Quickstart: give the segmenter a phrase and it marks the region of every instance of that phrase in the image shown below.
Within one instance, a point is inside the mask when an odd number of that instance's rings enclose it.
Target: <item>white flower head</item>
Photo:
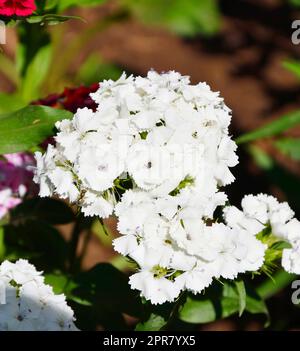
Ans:
[[[73,311],[67,304],[64,295],[55,295],[51,287],[45,284],[42,272],[38,272],[35,267],[25,260],[20,259],[15,264],[5,260],[0,266],[0,283],[4,285],[5,291],[5,299],[4,304],[0,304],[0,330],[17,331],[41,331],[78,330],[74,323],[75,320]]]

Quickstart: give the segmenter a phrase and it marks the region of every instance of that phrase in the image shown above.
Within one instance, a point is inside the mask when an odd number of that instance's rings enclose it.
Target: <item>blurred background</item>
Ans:
[[[231,132],[234,138],[256,129],[289,113],[298,113],[300,100],[300,45],[292,43],[293,21],[300,18],[300,0],[120,0],[94,1],[94,6],[85,7],[85,1],[76,2],[69,0],[60,2],[61,12],[68,15],[81,17],[58,25],[45,28],[38,23],[31,27],[31,33],[23,29],[9,28],[7,34],[7,44],[1,46],[0,61],[0,112],[13,111],[33,101],[62,93],[66,87],[89,86],[104,79],[117,79],[124,70],[129,73],[144,75],[152,68],[160,72],[172,70],[191,76],[191,82],[206,81],[214,90],[219,91],[233,112]],[[287,200],[300,218],[300,128],[296,126],[277,136],[266,138],[240,146],[238,154],[241,162],[232,172],[238,176],[237,181],[228,189],[236,205],[245,194],[264,192],[276,195],[281,200]],[[268,302],[272,316],[271,329],[300,329],[300,311],[290,302],[291,288],[284,278],[274,289]],[[112,262],[115,267],[126,270],[126,262],[112,252],[110,237],[105,235],[102,228],[96,224],[93,228],[83,265],[88,268],[99,262]],[[196,327],[205,330],[234,330],[238,329],[257,330],[263,328],[263,318],[252,316],[250,320],[246,315],[240,319],[236,317]],[[20,61],[20,39],[29,42],[27,48],[41,41],[43,50],[39,55],[28,52]],[[30,55],[35,58],[24,72],[24,57],[29,59]],[[110,231],[114,234],[114,222],[107,222]],[[57,1],[49,1],[47,7],[56,6]],[[69,226],[63,226],[62,231],[68,235]],[[287,285],[286,289],[277,295],[276,291]],[[81,8],[73,5],[80,2]]]

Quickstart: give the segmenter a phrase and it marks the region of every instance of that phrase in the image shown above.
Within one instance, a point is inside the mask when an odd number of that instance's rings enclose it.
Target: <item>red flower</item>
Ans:
[[[0,0],[0,15],[9,16],[14,16],[12,15],[21,16],[28,16],[32,14],[36,9],[36,6],[34,0]]]
[[[98,90],[99,86],[98,82],[87,87],[83,86],[76,88],[66,88],[62,94],[58,95],[54,94],[47,97],[47,98],[36,101],[33,104],[50,106],[56,108],[62,108],[70,111],[75,113],[78,108],[82,108],[86,107],[91,109],[95,111],[98,105],[91,99],[90,94]]]

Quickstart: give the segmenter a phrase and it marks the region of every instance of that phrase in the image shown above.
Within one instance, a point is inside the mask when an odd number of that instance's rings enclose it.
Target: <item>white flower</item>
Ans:
[[[244,213],[234,206],[227,206],[223,211],[224,218],[227,224],[232,228],[242,229],[245,230],[253,235],[255,235],[261,231],[265,228],[265,225],[260,222],[255,218],[251,218],[247,217]]]
[[[38,272],[33,265],[29,264],[27,260],[19,260],[15,263],[4,261],[0,266],[0,283],[4,284],[5,290],[5,303],[0,306],[0,330],[15,331],[21,331],[78,330],[74,324],[74,314],[71,308],[67,304],[64,295],[54,295],[52,288],[44,283],[44,279],[41,272]]]
[[[119,157],[116,153],[112,151],[108,144],[104,144],[103,146],[99,147],[91,147],[85,148],[79,157],[78,162],[77,169],[78,175],[82,182],[84,187],[89,188],[95,191],[104,191],[112,187],[115,179],[121,174],[123,170],[120,166],[120,161]]]
[[[280,203],[274,197],[263,194],[257,195],[248,195],[243,198],[242,203],[242,212],[233,206],[225,208],[223,212],[226,223],[232,228],[240,229],[240,233],[244,233],[241,239],[247,246],[251,247],[250,239],[245,236],[246,232],[256,236],[265,229],[269,230],[270,235],[279,242],[280,238],[292,246],[282,251],[282,265],[285,270],[291,273],[300,274],[300,223],[297,219],[293,218],[294,213],[286,202]],[[241,265],[245,265],[249,268],[249,264],[254,263],[251,267],[253,271],[258,268],[263,262],[260,253],[263,250],[257,246],[257,250],[252,250],[247,260],[241,260]],[[254,241],[252,245],[254,248]]]
[[[212,283],[214,275],[214,273],[211,268],[208,264],[202,262],[198,262],[195,268],[185,272],[176,278],[176,283],[182,286],[182,289],[186,289],[190,291],[195,294],[200,293]]]
[[[120,236],[112,241],[115,250],[135,261],[139,271],[130,277],[131,287],[140,291],[141,295],[155,304],[175,300],[182,289],[198,293],[210,285],[215,278],[234,279],[240,273],[259,270],[263,264],[266,247],[255,236],[269,225],[281,236],[297,241],[298,222],[292,221],[293,213],[287,204],[279,204],[277,200],[266,195],[246,196],[242,202],[242,211],[231,205],[223,210],[225,225],[217,210],[226,204],[227,196],[221,187],[235,181],[230,169],[238,163],[235,142],[231,139],[228,129],[231,118],[231,112],[217,92],[212,92],[206,82],[191,86],[189,78],[173,71],[161,74],[150,70],[146,77],[122,76],[116,81],[109,80],[101,83],[99,89],[90,96],[98,105],[96,112],[86,109],[78,110],[72,120],[57,123],[56,147],[49,147],[45,155],[36,154],[38,163],[34,180],[41,185],[40,196],[50,196],[54,194],[78,204],[85,215],[105,218],[114,213],[117,217]],[[67,325],[56,321],[53,325],[66,329]]]
[[[47,151],[43,156],[40,152],[36,152],[35,155],[37,166],[35,171],[35,175],[33,180],[40,185],[40,190],[39,195],[42,197],[52,196],[54,190],[54,186],[51,182],[49,178],[49,173],[54,170],[56,166],[55,162],[57,151],[52,145],[48,145]]]
[[[114,205],[115,201],[114,196],[108,193],[99,193],[91,191],[87,191],[84,196],[83,201],[82,208],[82,212],[87,216],[98,216],[101,218],[106,218],[110,216],[113,212]]]
[[[295,218],[292,219],[286,223],[282,224],[283,223],[275,223],[272,227],[273,233],[277,236],[287,240],[290,242],[294,242],[295,241],[300,240],[300,221]]]
[[[174,301],[180,292],[180,285],[175,282],[169,280],[164,277],[155,277],[153,271],[143,270],[142,271],[134,274],[130,277],[129,282],[131,288],[141,291],[141,296],[145,297],[146,299],[151,301],[152,304],[161,304],[167,301],[171,302]]]
[[[285,270],[290,273],[299,274],[300,274],[300,241],[299,241],[294,244],[292,248],[288,249],[284,249],[282,253],[282,265]]]

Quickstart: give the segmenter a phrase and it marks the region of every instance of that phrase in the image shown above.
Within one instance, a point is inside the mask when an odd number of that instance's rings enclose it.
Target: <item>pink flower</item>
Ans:
[[[28,16],[32,14],[36,9],[35,1],[33,0],[0,0],[0,15],[9,16],[14,16],[12,15],[21,16]]]
[[[29,191],[32,186],[32,179],[33,175],[32,168],[35,164],[34,160],[32,155],[24,153],[18,153],[14,154],[4,155],[5,160],[0,160],[0,191],[8,188],[11,189],[14,194],[19,194],[22,188],[22,197],[25,188],[25,192]]]
[[[36,188],[32,181],[33,175],[32,169],[35,164],[33,156],[31,154],[23,153],[16,153],[14,154],[4,155],[4,159],[0,160],[0,219],[4,217],[8,212],[11,209],[18,205],[22,200],[25,195],[34,195],[36,192]]]
[[[9,211],[9,210],[15,207],[20,203],[21,203],[21,199],[19,198],[14,197],[11,190],[10,189],[6,189],[1,191],[0,192],[0,221]]]

